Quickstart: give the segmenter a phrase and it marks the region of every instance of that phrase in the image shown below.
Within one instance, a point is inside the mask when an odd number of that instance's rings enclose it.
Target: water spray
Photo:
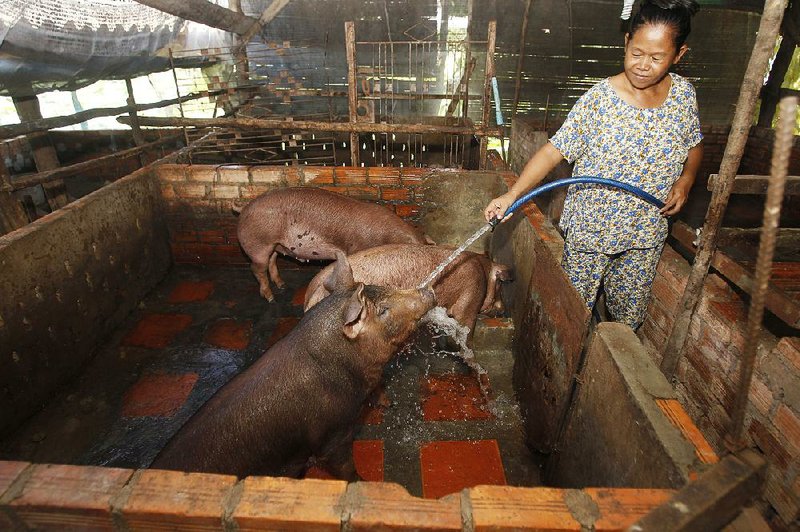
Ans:
[[[622,182],[610,179],[588,176],[580,176],[556,180],[548,183],[532,190],[516,200],[505,212],[503,218],[506,218],[521,206],[535,197],[556,188],[576,184],[595,184],[608,186],[629,192],[661,209],[665,204],[653,195],[635,186]],[[493,229],[501,222],[501,218],[494,217],[480,228],[440,264],[418,287],[419,289],[429,286],[438,275],[459,255],[486,232]]]

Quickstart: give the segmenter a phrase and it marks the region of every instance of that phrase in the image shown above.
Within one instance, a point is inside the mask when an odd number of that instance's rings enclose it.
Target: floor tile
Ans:
[[[188,327],[192,321],[192,317],[185,314],[149,314],[144,316],[128,334],[123,338],[122,343],[126,345],[142,347],[154,349],[161,349],[167,347],[177,335]]]
[[[134,417],[153,416],[168,417],[176,413],[185,402],[192,390],[198,378],[196,373],[187,373],[180,375],[158,374],[147,374],[142,376],[125,394],[123,399],[122,416],[127,417]]]
[[[438,376],[430,376],[421,380],[421,398],[424,421],[432,421],[485,420],[494,417],[487,409],[486,399],[483,394],[479,382],[473,374],[450,374]]]
[[[181,303],[205,301],[210,296],[214,289],[214,281],[181,281],[170,293],[167,300],[170,303]]]
[[[436,441],[422,445],[420,451],[421,468],[424,498],[438,498],[451,493],[455,493],[465,488],[483,484],[498,485],[506,485],[506,480],[496,440],[479,440],[475,441]]]
[[[238,350],[242,350],[246,348],[249,342],[253,322],[249,320],[237,321],[233,319],[225,318],[217,321],[213,324],[206,334],[205,341],[210,344],[227,349]]]

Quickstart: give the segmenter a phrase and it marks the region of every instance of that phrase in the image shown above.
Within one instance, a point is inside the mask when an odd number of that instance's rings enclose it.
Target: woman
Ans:
[[[615,320],[637,328],[644,318],[656,269],[668,231],[667,216],[676,214],[685,204],[702,158],[702,142],[694,88],[687,80],[669,71],[687,52],[685,41],[690,31],[690,19],[699,7],[694,0],[644,0],[625,35],[624,71],[599,82],[578,100],[560,129],[526,164],[517,181],[506,194],[492,200],[484,210],[485,219],[500,218],[516,199],[539,182],[563,159],[574,164],[573,175],[610,178],[637,186],[666,202],[661,210],[627,192],[599,185],[573,185],[568,190],[560,225],[566,236],[562,265],[589,308],[593,307],[602,282],[608,309]]]

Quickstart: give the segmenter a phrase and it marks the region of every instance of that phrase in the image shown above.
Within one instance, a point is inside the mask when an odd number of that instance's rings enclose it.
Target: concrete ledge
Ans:
[[[625,325],[608,322],[597,326],[588,349],[584,368],[578,379],[580,385],[561,442],[555,465],[548,465],[553,477],[550,481],[560,486],[579,487],[595,485],[639,487],[679,487],[687,483],[693,474],[704,469],[706,464],[715,462],[716,458],[705,440],[691,440],[686,434],[700,434],[676,402],[673,390],[631,329]],[[665,401],[670,401],[668,410],[664,410]]]

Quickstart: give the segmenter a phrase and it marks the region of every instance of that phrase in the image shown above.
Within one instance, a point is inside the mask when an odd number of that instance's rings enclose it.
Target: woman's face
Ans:
[[[673,30],[665,25],[652,25],[646,24],[639,27],[634,34],[626,34],[625,42],[624,72],[630,83],[637,89],[645,89],[657,85],[667,74],[671,66],[677,63],[688,49],[685,44],[676,50],[674,39]]]

